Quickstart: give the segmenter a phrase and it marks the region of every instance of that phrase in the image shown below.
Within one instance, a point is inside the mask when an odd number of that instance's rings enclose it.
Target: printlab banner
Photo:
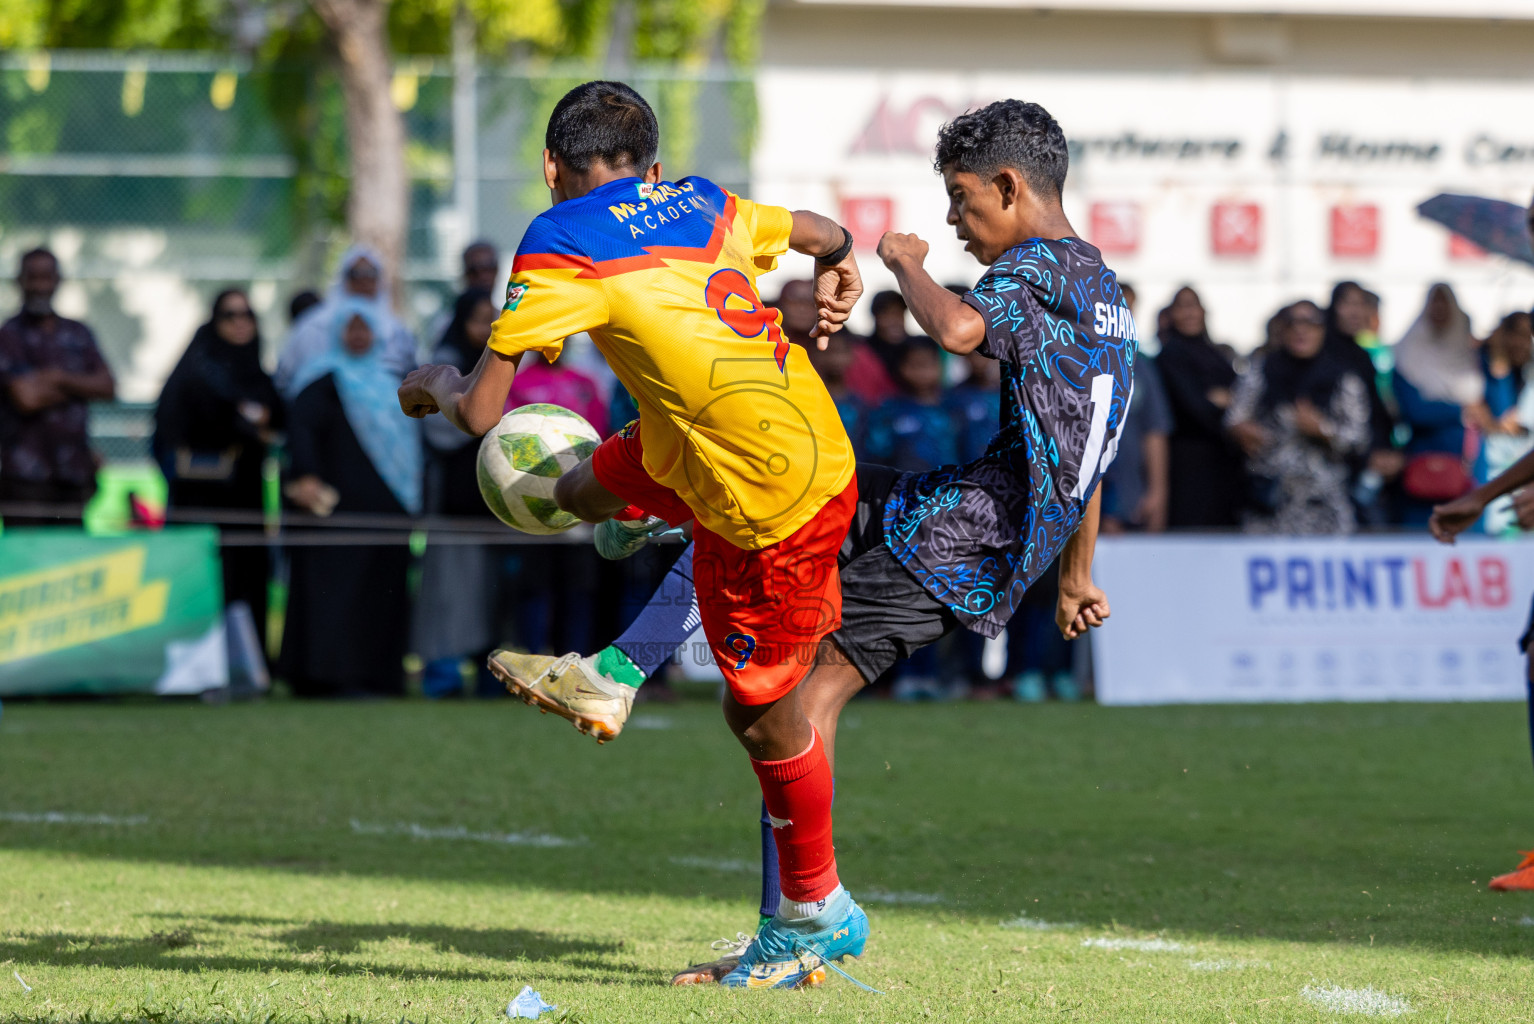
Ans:
[[[196,526],[120,536],[91,536],[72,528],[13,528],[0,533],[0,696],[75,693],[153,692],[173,661],[209,637],[221,621],[221,594],[216,529]]]
[[[1103,538],[1093,575],[1109,597],[1113,617],[1093,638],[1098,701],[1121,705],[1189,703],[1520,700],[1525,695],[1525,663],[1516,643],[1527,624],[1534,585],[1534,544],[1468,539],[1451,548],[1423,536],[1335,539],[1238,537]]]

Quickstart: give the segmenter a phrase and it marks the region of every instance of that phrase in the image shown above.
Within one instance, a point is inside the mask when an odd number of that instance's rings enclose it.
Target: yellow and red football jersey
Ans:
[[[608,183],[579,198],[559,203],[533,221],[517,250],[505,305],[488,344],[503,355],[531,351],[557,356],[566,337],[587,330],[639,407],[645,470],[658,482],[677,492],[703,525],[746,550],[765,547],[792,534],[847,485],[855,469],[852,449],[833,401],[801,348],[782,336],[779,312],[764,305],[754,283],[789,248],[790,211],[746,201],[703,178],[649,185],[633,177]]]

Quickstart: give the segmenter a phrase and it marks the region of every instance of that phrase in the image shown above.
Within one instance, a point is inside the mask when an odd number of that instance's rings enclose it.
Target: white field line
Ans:
[[[1523,927],[1534,927],[1534,918],[1525,914],[1517,923]]]
[[[49,811],[37,813],[27,812],[0,812],[0,821],[25,824],[124,826],[134,826],[146,824],[150,819],[146,816],[114,816],[103,814],[91,814]]]
[[[462,826],[431,828],[412,823],[380,824],[365,823],[354,819],[350,823],[353,833],[365,835],[403,835],[418,839],[470,841],[510,845],[521,845],[539,847],[560,847],[583,844],[584,838],[566,838],[541,833],[525,832],[498,833],[494,832],[473,832]]]
[[[1240,960],[1220,959],[1214,960],[1188,961],[1189,970],[1208,972],[1217,972],[1231,970],[1240,970],[1266,965],[1260,962]]]
[[[671,864],[681,867],[736,873],[745,873],[760,870],[760,863],[741,859],[716,859],[688,856],[674,856],[667,859]]]
[[[628,721],[627,728],[631,729],[661,731],[670,730],[675,727],[675,722],[671,717],[659,715],[640,715],[632,718]]]
[[[1064,930],[1078,928],[1079,924],[1075,922],[1053,922],[1032,918],[1024,914],[1012,920],[1001,922],[999,927],[1007,929],[1042,931]]]
[[[1315,986],[1307,985],[1301,991],[1301,996],[1310,1002],[1333,1013],[1355,1015],[1393,1017],[1410,1013],[1414,1010],[1408,1000],[1368,987],[1361,989],[1349,989],[1336,986]]]
[[[32,987],[25,982],[23,978],[19,974],[19,972],[13,971],[13,976],[23,988],[26,992],[30,993],[32,991]]]
[[[1082,941],[1083,947],[1117,950],[1130,950],[1142,952],[1194,952],[1194,947],[1164,939],[1131,939],[1091,938]]]
[[[878,889],[867,889],[859,892],[856,897],[861,902],[891,905],[931,905],[947,902],[943,895],[903,891],[890,891]]]

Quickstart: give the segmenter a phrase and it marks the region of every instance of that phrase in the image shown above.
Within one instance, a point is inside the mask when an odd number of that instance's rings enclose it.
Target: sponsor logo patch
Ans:
[[[503,312],[515,311],[527,293],[530,287],[528,283],[513,280],[508,283],[505,302],[503,306]]]

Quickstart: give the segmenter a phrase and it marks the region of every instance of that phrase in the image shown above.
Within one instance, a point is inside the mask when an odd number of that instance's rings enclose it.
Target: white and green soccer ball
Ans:
[[[559,509],[553,497],[558,478],[591,456],[601,439],[585,418],[556,404],[536,403],[510,410],[483,438],[477,458],[477,475],[480,491],[487,506],[503,523],[528,534],[549,535],[566,531],[577,523],[577,518]]]

